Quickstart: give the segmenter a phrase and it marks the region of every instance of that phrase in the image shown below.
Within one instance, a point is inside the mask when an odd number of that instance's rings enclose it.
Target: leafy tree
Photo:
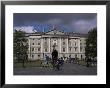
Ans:
[[[22,60],[24,63],[25,58],[26,60],[28,48],[26,36],[25,37],[26,33],[24,31],[18,30],[20,31],[15,30],[14,33],[14,55],[17,59],[18,61]]]
[[[89,58],[91,61],[92,58],[96,58],[97,56],[97,28],[95,28],[91,29],[88,33],[88,39],[87,37],[86,42],[85,53],[87,61]]]

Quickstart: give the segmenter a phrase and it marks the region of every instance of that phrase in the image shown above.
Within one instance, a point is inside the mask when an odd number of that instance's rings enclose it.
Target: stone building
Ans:
[[[27,33],[27,36],[26,36],[28,40],[29,49],[28,54],[28,58],[31,60],[43,59],[44,55],[48,55],[51,59],[51,54],[53,50],[54,47],[58,52],[58,56],[59,58],[62,57],[67,57],[71,56],[73,58],[78,57],[80,59],[84,59],[85,57],[85,51],[86,41],[85,41],[87,36],[86,34],[82,34],[71,32],[66,32],[60,31],[56,29],[52,29],[54,30],[51,30],[47,32],[41,32],[31,33]]]

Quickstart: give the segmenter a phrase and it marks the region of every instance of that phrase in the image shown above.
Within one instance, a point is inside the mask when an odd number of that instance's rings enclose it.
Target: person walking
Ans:
[[[56,65],[58,58],[58,51],[55,49],[53,49],[52,56],[52,61],[53,69],[56,69]]]

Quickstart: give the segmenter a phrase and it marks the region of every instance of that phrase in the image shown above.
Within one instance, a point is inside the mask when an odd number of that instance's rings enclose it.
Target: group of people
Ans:
[[[58,70],[60,70],[62,65],[64,64],[64,58],[63,57],[59,58],[58,57],[58,51],[55,49],[53,49],[53,51],[51,55],[52,55],[52,58],[48,57],[50,56],[45,55],[44,58],[44,64],[49,65],[50,62],[51,64],[53,68],[53,69]],[[68,59],[67,57],[67,60],[65,60],[69,62],[70,63],[79,61],[76,59],[78,58],[71,58],[71,54]]]
[[[60,70],[62,65],[63,65],[64,61],[63,58],[58,58],[58,51],[54,49],[52,53],[52,58],[49,58],[49,56],[45,55],[44,59],[44,63],[42,64],[47,64],[51,63],[54,70]]]

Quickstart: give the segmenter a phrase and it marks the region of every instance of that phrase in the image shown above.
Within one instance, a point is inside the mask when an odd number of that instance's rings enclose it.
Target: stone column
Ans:
[[[78,38],[78,51],[80,54],[80,38]]]
[[[49,39],[49,54],[50,52],[50,37]]]
[[[68,56],[68,37],[67,39],[67,58]]]
[[[61,52],[61,37],[60,39],[59,45],[60,47],[60,54]]]
[[[43,49],[43,37],[41,37],[41,53],[42,53],[42,56],[43,56],[43,53],[44,51],[43,51],[44,49]],[[43,57],[42,58],[43,58]]]
[[[31,57],[31,48],[30,50],[31,45],[30,42],[31,44],[30,39],[29,37],[28,42],[29,40],[29,46],[28,51],[29,49],[29,60]]]
[[[68,52],[68,37],[67,39],[67,54]]]

